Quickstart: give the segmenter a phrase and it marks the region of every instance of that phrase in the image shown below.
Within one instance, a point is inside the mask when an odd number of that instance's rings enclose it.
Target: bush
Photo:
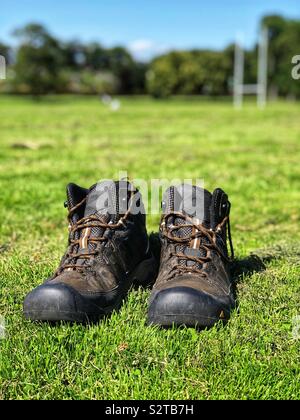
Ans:
[[[119,81],[112,73],[108,72],[96,72],[88,70],[83,70],[85,71],[69,74],[69,82],[68,91],[73,93],[88,94],[101,94],[105,93],[110,94],[114,94],[118,92],[119,86]]]
[[[156,59],[151,63],[150,68],[147,74],[147,92],[156,97],[167,97],[173,94],[209,94],[214,95],[218,94],[223,95],[228,93],[228,81],[232,72],[232,63],[228,54],[203,50],[193,50],[195,51],[182,52],[178,51],[169,53]]]

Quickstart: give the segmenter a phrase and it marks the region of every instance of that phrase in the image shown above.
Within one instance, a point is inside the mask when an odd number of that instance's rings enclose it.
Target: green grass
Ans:
[[[0,399],[96,398],[101,399],[215,399],[219,398],[256,399],[300,398],[300,340],[293,336],[293,318],[300,314],[300,241],[299,217],[300,185],[300,148],[299,103],[271,103],[265,111],[259,111],[249,102],[241,112],[234,112],[230,103],[181,99],[157,102],[147,99],[122,99],[122,107],[117,113],[105,108],[97,98],[50,98],[35,102],[25,98],[0,97],[0,175],[1,195],[0,218],[0,313],[6,320],[6,338],[0,341]],[[26,293],[36,286],[54,270],[65,247],[67,236],[66,211],[63,206],[66,184],[72,181],[88,187],[101,178],[115,177],[119,170],[127,170],[131,178],[204,178],[208,190],[220,186],[229,194],[232,205],[232,232],[237,256],[240,260],[237,272],[239,309],[233,313],[229,325],[198,333],[192,329],[159,330],[145,325],[149,291],[141,290],[133,291],[119,313],[114,313],[110,319],[93,326],[71,325],[40,325],[27,322],[22,318],[22,302]],[[257,251],[265,265],[265,270],[257,271],[248,256]],[[157,215],[147,217],[148,232],[157,231],[159,219]],[[38,148],[19,148],[30,144]]]

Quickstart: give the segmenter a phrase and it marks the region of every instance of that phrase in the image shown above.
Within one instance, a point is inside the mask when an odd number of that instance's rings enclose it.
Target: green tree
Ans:
[[[126,94],[133,93],[135,88],[135,82],[134,77],[136,65],[131,55],[125,48],[121,47],[114,47],[114,48],[107,50],[109,63],[108,65],[114,76],[118,77],[120,88],[120,94]]]
[[[117,47],[110,49],[103,48],[99,43],[94,42],[86,45],[85,46],[75,40],[64,45],[63,49],[65,58],[65,64],[68,69],[78,72],[79,71],[84,73],[84,78],[81,74],[78,79],[83,83],[82,87],[84,93],[88,89],[87,86],[95,86],[92,90],[97,87],[102,86],[107,86],[107,93],[111,92],[127,94],[144,92],[145,86],[145,75],[147,66],[141,63],[136,62],[127,50],[122,47]],[[101,79],[104,83],[99,83]],[[104,90],[100,89],[99,93]],[[109,83],[104,82],[109,80]],[[87,83],[82,81],[89,81]]]
[[[155,97],[159,98],[163,97],[167,97],[173,94],[177,93],[179,86],[179,73],[178,68],[183,64],[184,60],[183,52],[173,51],[169,53],[156,58],[150,64],[149,69],[147,73],[147,91]]]
[[[86,46],[78,41],[74,40],[69,42],[68,42],[61,45],[61,49],[63,56],[63,63],[65,67],[70,70],[74,70],[76,71],[85,68],[87,65],[87,61]]]
[[[59,43],[54,37],[52,37],[44,27],[38,24],[30,24],[15,31],[14,34],[20,41],[20,45],[17,52],[16,58],[16,62],[14,66],[15,76],[14,83],[15,89],[19,92],[30,93],[36,96],[52,92],[59,92],[65,89],[66,82],[62,76],[62,70],[64,63],[64,55]]]
[[[269,86],[270,90],[281,95],[293,94],[295,96],[300,97],[300,84],[291,78],[291,70],[292,66],[291,61],[294,55],[300,54],[300,20],[294,20],[286,19],[280,16],[275,15],[271,16],[265,16],[260,24],[268,28],[269,42],[269,55],[268,78]]]
[[[104,48],[98,43],[89,43],[85,48],[86,64],[90,69],[95,70],[97,71],[102,70],[110,71],[110,55],[108,50]]]
[[[166,97],[172,94],[208,94],[215,95],[228,93],[228,80],[231,74],[232,68],[232,64],[229,56],[222,52],[218,52],[205,50],[193,50],[191,51],[174,51],[153,60],[151,64],[147,77],[147,88],[149,93],[156,97]]]

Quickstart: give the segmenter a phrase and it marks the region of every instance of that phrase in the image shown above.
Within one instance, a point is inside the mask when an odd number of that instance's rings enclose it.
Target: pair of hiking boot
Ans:
[[[159,232],[160,244],[160,263],[154,256],[150,246],[146,228],[145,210],[140,192],[127,181],[97,183],[88,190],[71,183],[67,187],[67,200],[64,205],[68,208],[69,232],[68,247],[55,273],[40,286],[36,288],[27,295],[24,302],[24,314],[27,319],[45,321],[97,321],[119,307],[130,289],[134,286],[153,286],[149,302],[148,323],[162,326],[183,325],[203,328],[213,326],[217,321],[227,321],[234,304],[233,288],[229,270],[230,260],[227,248],[228,238],[233,255],[229,221],[230,205],[227,195],[220,189],[216,189],[212,194],[202,188],[185,184],[169,187],[163,196],[162,207],[162,215]]]

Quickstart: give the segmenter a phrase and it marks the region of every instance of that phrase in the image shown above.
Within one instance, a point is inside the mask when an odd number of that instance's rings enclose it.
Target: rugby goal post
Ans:
[[[268,64],[268,28],[263,27],[259,36],[258,53],[257,84],[244,84],[244,50],[240,39],[236,39],[234,58],[234,70],[233,93],[233,102],[236,109],[242,108],[243,104],[243,95],[253,94],[257,96],[257,106],[260,108],[265,108],[267,101],[267,86]]]

